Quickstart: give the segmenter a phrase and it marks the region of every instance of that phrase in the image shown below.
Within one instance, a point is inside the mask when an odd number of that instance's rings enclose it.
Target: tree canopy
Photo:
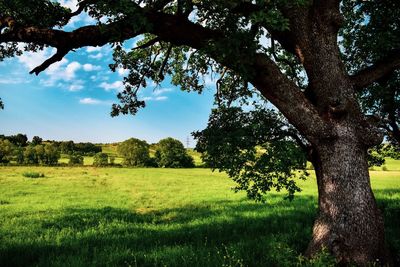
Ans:
[[[119,144],[117,150],[118,150],[118,154],[124,158],[123,163],[128,166],[133,166],[140,167],[147,166],[149,163],[150,157],[149,150],[149,146],[146,141],[143,141],[135,138],[131,138]]]
[[[194,161],[192,157],[188,155],[186,150],[182,143],[178,140],[171,138],[166,138],[159,141],[156,146],[155,157],[156,162],[159,167],[176,168],[189,168],[194,167]]]

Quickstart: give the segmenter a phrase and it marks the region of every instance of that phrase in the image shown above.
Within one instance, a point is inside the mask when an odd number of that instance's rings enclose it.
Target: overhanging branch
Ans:
[[[33,73],[37,75],[41,72],[47,69],[52,64],[62,60],[64,57],[69,51],[68,49],[58,49],[56,53],[51,57],[45,61],[39,66],[30,71],[30,74],[34,74]]]
[[[373,65],[364,69],[353,75],[350,78],[354,86],[355,90],[360,90],[368,86],[377,81],[383,77],[387,75],[394,70],[400,68],[400,48],[393,50],[385,57],[378,61]]]

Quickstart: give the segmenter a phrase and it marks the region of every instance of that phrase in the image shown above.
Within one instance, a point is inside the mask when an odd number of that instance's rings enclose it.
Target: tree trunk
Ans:
[[[313,228],[313,237],[307,251],[307,256],[313,256],[324,248],[328,250],[341,264],[353,263],[359,266],[364,266],[374,262],[380,264],[387,262],[384,233],[384,223],[371,189],[366,154],[366,148],[350,135],[347,134],[337,139],[323,142],[314,147],[313,160],[317,178],[319,197],[319,213]]]

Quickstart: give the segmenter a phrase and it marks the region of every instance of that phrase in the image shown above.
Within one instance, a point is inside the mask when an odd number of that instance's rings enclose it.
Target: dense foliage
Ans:
[[[81,154],[77,153],[74,153],[69,155],[69,159],[68,164],[71,165],[83,165],[84,163],[84,158]]]
[[[37,164],[44,165],[57,165],[60,158],[60,153],[56,145],[52,144],[47,144],[43,145],[37,145],[35,146],[31,145],[27,146],[23,152],[23,160],[24,164],[33,165]]]
[[[194,161],[192,157],[188,155],[186,150],[183,145],[180,141],[172,138],[167,138],[159,141],[156,146],[155,157],[156,162],[159,167],[174,168],[189,168],[194,167]]]
[[[288,197],[292,198],[294,193],[300,190],[294,181],[298,178],[296,170],[304,169],[306,164],[306,156],[302,150],[289,136],[296,136],[296,132],[283,122],[275,112],[261,107],[251,111],[245,112],[239,107],[231,107],[212,111],[206,130],[194,133],[198,141],[196,149],[203,153],[203,159],[210,168],[226,171],[237,183],[236,190],[245,190],[250,198],[262,200],[262,195],[274,188],[278,191],[285,188],[288,193]],[[307,173],[304,172],[302,178]]]
[[[342,11],[346,20],[345,26],[342,28],[341,33],[342,38],[341,42],[343,54],[347,68],[350,72],[354,72],[361,68],[369,67],[375,62],[379,61],[387,55],[394,57],[398,54],[400,45],[400,19],[398,15],[400,8],[400,2],[396,0],[378,1],[344,0],[342,6]],[[396,146],[400,146],[400,132],[399,128],[400,122],[400,71],[394,69],[369,86],[361,89],[358,93],[362,107],[365,113],[369,115],[386,133],[387,138]],[[393,48],[398,48],[394,52]]]
[[[88,142],[84,143],[75,143],[72,141],[64,141],[62,142],[56,142],[59,147],[60,147],[61,153],[65,154],[69,154],[78,153],[82,155],[93,156],[97,153],[102,152],[102,150],[101,146],[91,143]]]
[[[6,140],[0,139],[0,163],[7,163],[11,160],[13,153],[13,145],[9,140],[5,139]]]
[[[143,141],[135,138],[131,138],[119,144],[117,150],[118,150],[118,154],[124,158],[123,163],[124,165],[129,166],[141,167],[149,165],[150,157],[149,150],[149,146],[146,141]]]
[[[8,140],[13,144],[17,146],[23,147],[27,145],[28,143],[28,139],[26,135],[24,134],[18,133],[20,134],[7,136],[3,135],[0,135],[0,139],[7,140]]]
[[[105,153],[100,153],[102,152],[95,154],[93,161],[93,166],[100,167],[104,167],[108,165],[108,155]]]

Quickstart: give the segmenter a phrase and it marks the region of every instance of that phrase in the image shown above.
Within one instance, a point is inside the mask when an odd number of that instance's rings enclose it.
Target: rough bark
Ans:
[[[330,135],[326,136],[325,131],[321,131],[318,141],[307,136],[313,147],[313,163],[316,170],[319,198],[319,213],[313,228],[313,236],[306,253],[309,256],[313,256],[325,248],[342,264],[354,263],[358,266],[366,266],[370,264],[387,262],[383,219],[377,205],[371,188],[366,155],[368,147],[381,142],[381,137],[375,127],[366,122],[355,97],[355,86],[353,81],[349,78],[344,67],[337,44],[337,32],[340,26],[340,15],[338,7],[338,1],[316,1],[314,7],[308,11],[308,18],[297,16],[299,30],[296,39],[300,40],[298,50],[309,79],[309,86],[305,94],[309,100],[316,108],[320,116],[329,127]],[[337,8],[327,7],[334,4]]]
[[[384,223],[371,189],[366,156],[366,147],[358,142],[356,135],[352,129],[344,129],[341,137],[335,140],[326,140],[315,147],[313,158],[317,178],[319,198],[319,213],[313,228],[313,237],[307,250],[307,256],[313,256],[325,247],[340,263],[353,263],[359,266],[365,266],[374,263],[382,264],[387,262],[387,255],[385,247]]]

